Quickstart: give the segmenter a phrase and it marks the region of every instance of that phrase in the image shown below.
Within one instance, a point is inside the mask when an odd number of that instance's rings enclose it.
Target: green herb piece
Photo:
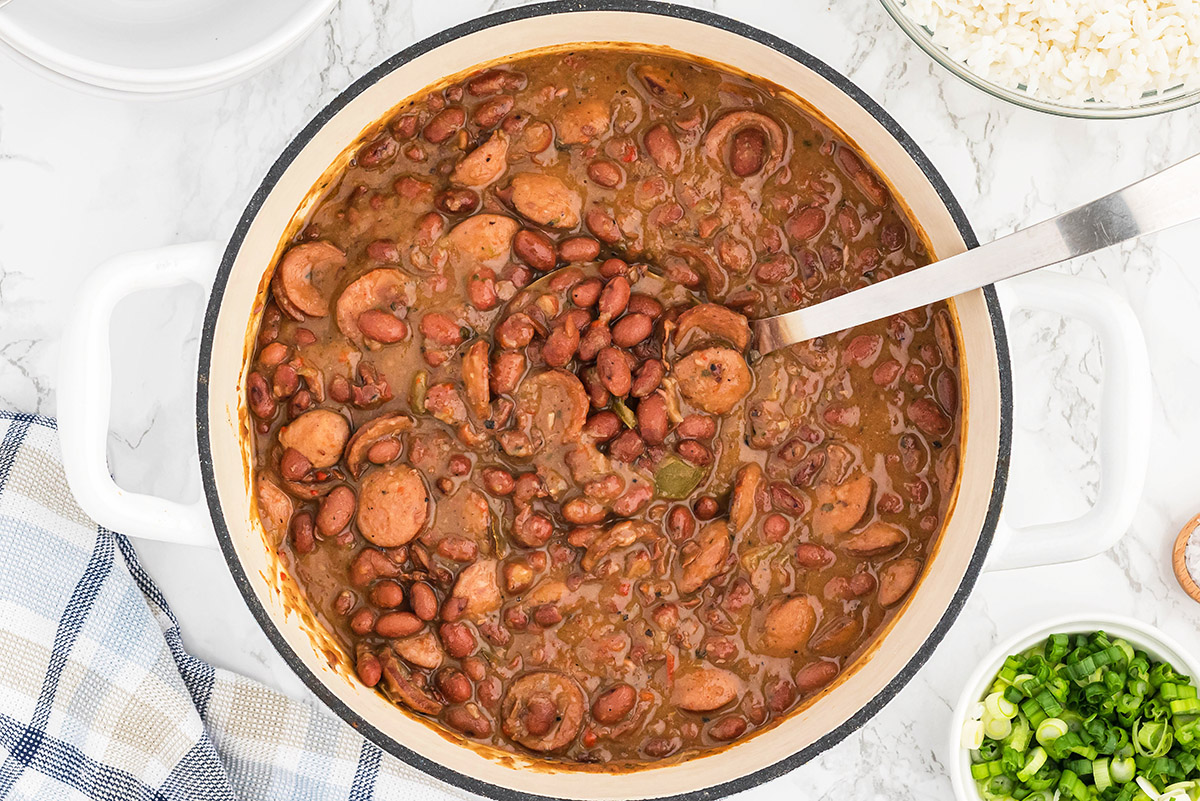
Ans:
[[[688,463],[674,456],[669,455],[661,461],[654,475],[657,493],[661,497],[671,499],[682,499],[688,497],[695,489],[705,475],[705,469]]]

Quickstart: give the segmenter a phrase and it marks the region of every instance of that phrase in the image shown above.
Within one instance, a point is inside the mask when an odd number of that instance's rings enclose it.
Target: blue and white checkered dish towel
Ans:
[[[213,667],[186,653],[178,624],[125,537],[96,526],[74,502],[62,470],[54,420],[0,411],[0,799],[222,800],[440,799],[469,797],[386,755],[336,718],[240,676]]]

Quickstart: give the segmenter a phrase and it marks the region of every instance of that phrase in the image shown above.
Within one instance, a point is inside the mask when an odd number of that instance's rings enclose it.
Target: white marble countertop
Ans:
[[[75,287],[99,262],[125,251],[201,239],[226,239],[250,195],[284,144],[334,95],[383,58],[433,31],[514,2],[344,0],[325,25],[282,60],[240,86],[192,100],[154,103],[99,99],[63,89],[0,57],[0,407],[54,415],[58,341]],[[1089,611],[1127,614],[1158,624],[1198,653],[1197,608],[1178,587],[1170,569],[1170,544],[1179,527],[1200,508],[1200,362],[1189,348],[1200,306],[1195,254],[1200,225],[1190,225],[1139,244],[1069,264],[1066,270],[1105,282],[1128,299],[1145,329],[1154,376],[1153,435],[1149,476],[1134,524],[1122,543],[1102,556],[1068,566],[984,575],[957,623],[916,678],[862,730],[799,770],[744,795],[764,799],[802,791],[805,798],[900,799],[948,798],[951,793],[943,762],[952,705],[974,663],[996,640],[1051,614]],[[1140,121],[1090,122],[1054,118],[1008,106],[958,82],[913,46],[874,0],[710,0],[699,4],[787,38],[849,76],[901,123],[941,170],[983,241],[1102,194],[1200,150],[1200,109]],[[1092,332],[1078,323],[1042,313],[1020,317],[1009,330],[1015,375],[1016,436],[1008,506],[1017,523],[1078,515],[1096,493],[1099,473],[1095,457],[1101,360]],[[130,488],[186,499],[198,493],[191,379],[201,311],[199,291],[152,292],[127,301],[113,331],[116,356],[111,463],[119,482]],[[181,620],[186,647],[212,663],[248,674],[298,697],[306,694],[250,617],[217,551],[139,542],[136,548]]]

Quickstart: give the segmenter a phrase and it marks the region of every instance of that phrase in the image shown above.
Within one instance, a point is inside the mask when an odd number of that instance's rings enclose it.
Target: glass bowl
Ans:
[[[1154,91],[1146,93],[1135,105],[1123,105],[1094,101],[1077,102],[1042,98],[1026,92],[1021,88],[1000,85],[976,74],[965,64],[951,57],[947,51],[932,41],[932,31],[910,18],[905,11],[906,0],[879,0],[896,22],[922,50],[956,76],[993,96],[1025,108],[1066,117],[1093,119],[1119,119],[1149,116],[1188,107],[1200,102],[1200,90],[1185,89],[1181,87],[1160,92]]]

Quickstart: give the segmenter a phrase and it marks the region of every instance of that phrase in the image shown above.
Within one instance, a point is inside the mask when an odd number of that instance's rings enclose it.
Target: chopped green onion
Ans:
[[[1036,739],[1041,745],[1045,746],[1063,736],[1067,734],[1069,730],[1066,722],[1059,718],[1052,717],[1044,720],[1038,725],[1036,732]]]
[[[981,720],[970,720],[964,722],[961,741],[964,748],[974,751],[979,749],[984,740],[984,726]]]
[[[962,742],[971,753],[971,772],[985,801],[1200,801],[1200,693],[1191,678],[1120,639],[1098,632],[1054,635],[1026,652],[1009,656],[962,728]]]
[[[1009,736],[1012,730],[1012,722],[1009,718],[992,716],[990,713],[985,713],[983,720],[984,731],[986,736],[996,740],[1002,740]]]
[[[1136,769],[1136,762],[1131,758],[1113,759],[1110,768],[1110,774],[1114,781],[1124,784],[1132,781],[1134,777]]]
[[[997,692],[989,695],[984,699],[985,713],[997,718],[1002,717],[1008,719],[1015,717],[1017,712],[1017,707],[1002,694]]]

